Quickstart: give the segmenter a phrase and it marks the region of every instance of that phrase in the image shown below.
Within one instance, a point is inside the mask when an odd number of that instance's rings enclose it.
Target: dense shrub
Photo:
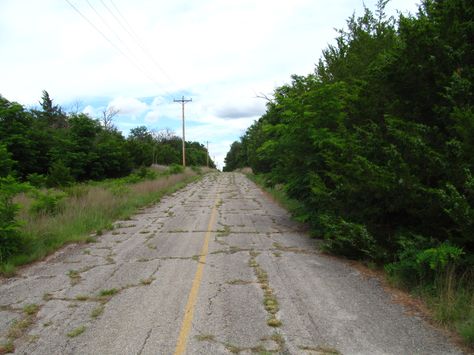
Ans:
[[[27,185],[18,183],[14,178],[10,177],[0,178],[0,264],[11,255],[17,252],[21,249],[22,241],[22,237],[19,230],[19,224],[16,219],[19,208],[19,206],[13,202],[13,197],[20,192],[28,190],[29,186]]]
[[[61,201],[68,195],[65,193],[60,191],[48,190],[46,192],[38,191],[34,191],[35,198],[30,207],[30,211],[35,214],[45,214],[54,215],[60,212],[61,206]]]
[[[166,172],[166,173],[171,175],[175,174],[179,174],[183,172],[184,171],[184,167],[181,165],[176,164],[172,164],[168,169]]]
[[[281,185],[289,197],[301,201],[304,207],[300,217],[311,225],[313,234],[324,238],[326,249],[350,257],[390,264],[388,268],[411,284],[418,278],[423,258],[456,257],[460,272],[473,266],[474,242],[474,151],[473,80],[473,42],[460,39],[472,37],[472,19],[474,4],[463,0],[436,1],[424,1],[417,16],[400,16],[397,21],[384,15],[385,1],[379,1],[375,14],[366,8],[362,17],[352,16],[347,22],[347,29],[340,30],[336,43],[324,51],[314,73],[304,76],[292,76],[291,82],[276,89],[264,115],[248,129],[239,142],[233,143],[226,159],[225,171],[249,165],[255,173],[264,174],[270,186]]]

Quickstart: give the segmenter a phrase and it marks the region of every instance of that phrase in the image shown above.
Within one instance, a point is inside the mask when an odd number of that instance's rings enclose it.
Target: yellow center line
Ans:
[[[195,306],[203,274],[206,259],[208,252],[208,248],[212,229],[215,223],[217,212],[217,203],[219,199],[219,195],[217,195],[211,214],[200,255],[198,265],[185,309],[185,312],[175,350],[175,355],[184,354],[186,348],[188,335],[191,329]]]

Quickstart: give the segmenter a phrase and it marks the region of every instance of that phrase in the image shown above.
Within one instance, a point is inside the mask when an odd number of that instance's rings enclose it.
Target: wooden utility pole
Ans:
[[[185,99],[183,95],[182,98],[183,99],[174,99],[174,103],[175,102],[181,103],[182,107],[182,161],[183,167],[186,167],[185,146],[185,120],[184,107],[187,102],[192,102],[192,99]]]

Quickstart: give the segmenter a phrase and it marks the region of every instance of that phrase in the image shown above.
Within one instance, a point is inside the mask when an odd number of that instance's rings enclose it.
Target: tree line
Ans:
[[[277,88],[267,102],[266,111],[231,147],[226,157],[224,171],[250,166],[256,174],[262,174],[267,184],[284,190],[288,196],[302,202],[297,217],[310,225],[313,234],[324,238],[324,248],[349,257],[384,264],[387,271],[406,285],[416,285],[422,282],[431,282],[450,265],[455,264],[459,270],[472,270],[474,266],[474,107],[473,95],[474,63],[474,2],[466,0],[424,0],[416,15],[385,16],[387,0],[380,0],[374,11],[366,8],[362,15],[348,18],[346,28],[339,30],[335,43],[325,49],[313,72],[305,76],[292,76],[290,83]]]
[[[143,126],[132,129],[126,138],[112,123],[114,111],[105,112],[101,120],[82,113],[67,113],[59,106],[54,104],[48,93],[44,90],[38,109],[28,109],[18,103],[9,101],[0,94],[0,177],[11,175],[22,181],[28,181],[34,185],[61,186],[77,181],[98,180],[121,177],[127,175],[134,169],[144,166],[149,166],[153,163],[166,165],[181,164],[181,139],[168,130],[154,132]],[[188,165],[205,166],[207,153],[205,146],[197,142],[186,142]],[[210,160],[210,165],[214,168],[214,163]]]

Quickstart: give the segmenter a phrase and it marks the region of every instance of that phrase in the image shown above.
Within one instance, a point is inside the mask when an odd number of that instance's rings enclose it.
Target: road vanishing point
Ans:
[[[322,354],[463,354],[443,333],[429,325],[421,315],[412,312],[386,292],[378,279],[364,275],[347,262],[319,253],[315,240],[308,237],[286,212],[241,173],[213,173],[165,198],[160,203],[142,210],[129,220],[117,221],[114,229],[97,238],[97,243],[67,246],[44,260],[21,269],[14,278],[0,280],[0,341],[16,330],[15,353],[25,354]]]

